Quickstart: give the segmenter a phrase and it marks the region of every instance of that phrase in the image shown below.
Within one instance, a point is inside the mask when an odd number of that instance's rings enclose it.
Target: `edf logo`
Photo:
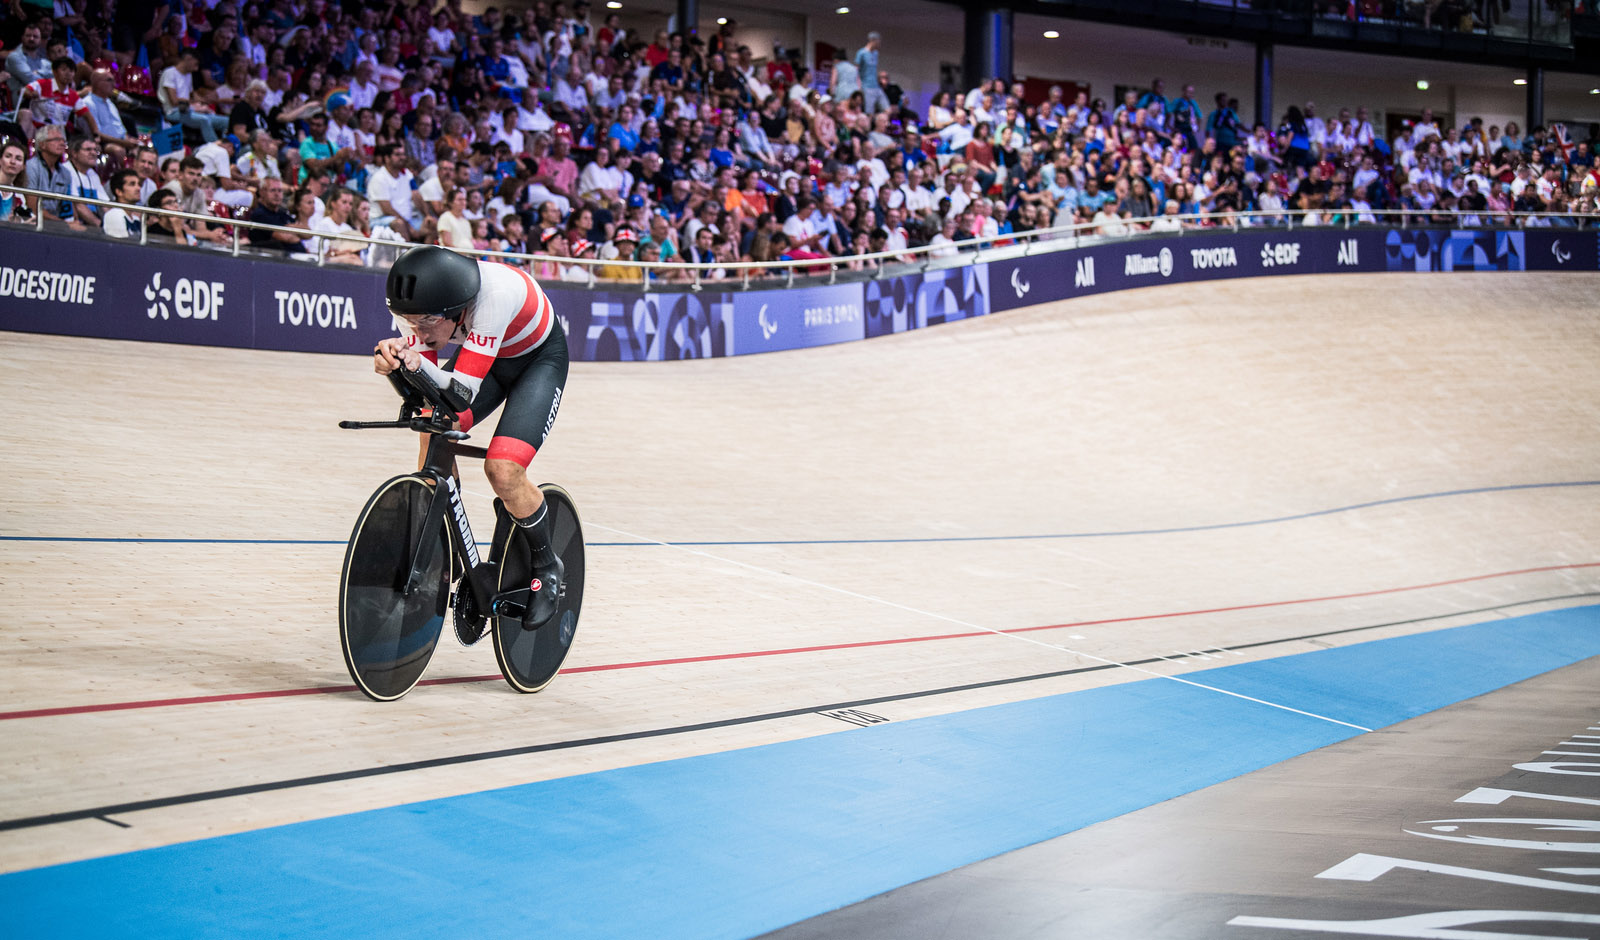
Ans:
[[[162,285],[162,273],[157,271],[143,293],[149,303],[146,314],[150,318],[168,319],[174,311],[180,319],[216,320],[224,302],[224,283],[216,281],[192,280],[184,278],[177,279],[170,289]]]

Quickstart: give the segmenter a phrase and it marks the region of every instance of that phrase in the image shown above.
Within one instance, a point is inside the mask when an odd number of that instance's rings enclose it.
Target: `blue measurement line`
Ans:
[[[948,543],[1078,539],[1189,533],[1266,525],[1303,520],[1389,505],[1462,496],[1526,490],[1600,486],[1600,480],[1505,485],[1452,490],[1390,498],[1295,514],[1241,521],[1175,527],[1087,532],[1007,535],[837,539],[741,540],[688,540],[663,543],[636,541],[588,541],[587,547],[659,547],[663,545],[695,547]],[[0,535],[0,541],[38,542],[309,545],[345,545],[345,540],[160,538],[130,537],[75,537]]]

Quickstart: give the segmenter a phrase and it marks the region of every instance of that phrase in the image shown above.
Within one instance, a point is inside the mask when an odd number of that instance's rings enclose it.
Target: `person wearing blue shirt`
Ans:
[[[633,116],[633,108],[629,105],[624,104],[619,110],[617,120],[612,123],[607,136],[611,139],[617,141],[622,151],[632,152],[638,150],[640,143],[640,136],[630,128]]]
[[[863,95],[865,112],[869,114],[875,114],[879,111],[887,111],[890,107],[887,96],[879,81],[879,49],[881,45],[881,36],[877,31],[868,32],[866,45],[855,55],[855,63],[860,76],[860,85]]]
[[[1042,179],[1046,191],[1056,206],[1065,206],[1070,207],[1076,204],[1078,192],[1074,184],[1075,180],[1070,171],[1070,153],[1065,150],[1057,150],[1055,161],[1043,168]]]

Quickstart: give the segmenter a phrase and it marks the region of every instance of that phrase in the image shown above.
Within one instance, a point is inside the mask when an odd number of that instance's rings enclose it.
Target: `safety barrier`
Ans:
[[[797,282],[719,280],[667,289],[604,281],[598,288],[560,283],[543,284],[563,322],[575,361],[648,361],[740,355],[866,339],[1078,296],[1147,286],[1228,278],[1340,272],[1431,271],[1600,271],[1600,236],[1593,228],[1480,229],[1298,226],[1206,229],[1119,239],[1069,237],[963,253],[959,257],[891,266],[849,279],[851,271]],[[395,333],[384,306],[382,272],[85,236],[0,226],[0,330],[294,351],[369,353],[377,340]]]

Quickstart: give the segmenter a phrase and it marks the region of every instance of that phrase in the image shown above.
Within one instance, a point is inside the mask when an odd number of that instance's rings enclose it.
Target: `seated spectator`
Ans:
[[[925,254],[930,258],[946,258],[955,256],[960,252],[955,244],[958,238],[958,220],[953,214],[943,219],[939,232],[930,239],[928,244],[935,247]]]
[[[1150,231],[1167,233],[1181,231],[1182,225],[1178,217],[1180,213],[1180,205],[1176,199],[1168,199],[1164,206],[1164,214],[1150,225]]]
[[[35,155],[25,163],[27,188],[62,194],[71,194],[73,190],[72,179],[68,169],[65,129],[59,125],[46,125],[38,130],[34,139]],[[74,217],[73,203],[62,200],[50,200],[30,195],[27,200],[28,212],[41,214],[46,222],[64,221],[79,229],[85,226]]]
[[[191,243],[187,232],[186,221],[178,217],[156,213],[150,213],[145,216],[145,225],[150,236],[170,238],[185,244]],[[178,196],[169,189],[162,188],[156,190],[145,202],[150,209],[179,211]]]
[[[444,247],[458,249],[467,249],[472,247],[472,226],[467,217],[468,208],[468,191],[464,188],[456,188],[447,195],[446,200],[447,209],[438,219],[438,243]]]
[[[313,230],[328,236],[358,234],[358,229],[349,222],[357,204],[357,194],[350,190],[342,188],[330,194],[326,204],[327,210],[325,215],[314,223]],[[323,251],[326,262],[358,265],[364,263],[366,245],[362,242],[333,238],[313,239],[313,252]]]
[[[119,206],[106,209],[101,226],[104,233],[117,238],[137,238],[141,232],[143,218],[141,213],[129,211]],[[131,206],[138,206],[141,180],[137,172],[130,170],[121,170],[112,175],[110,186],[111,198],[120,203]]]
[[[195,98],[194,75],[200,64],[198,54],[192,49],[185,49],[177,55],[176,62],[162,72],[158,90],[158,95],[165,119],[169,122],[199,130],[206,142],[213,141],[228,131],[228,119],[212,112],[211,106]]]
[[[605,254],[607,258],[628,261],[635,260],[635,255],[638,245],[638,236],[631,228],[621,227],[616,230]],[[597,276],[613,280],[639,282],[643,280],[641,269],[620,265],[605,265],[599,269]]]
[[[73,140],[70,146],[66,168],[72,195],[103,200],[109,199],[109,194],[95,169],[101,149],[94,137],[80,137]],[[98,228],[101,224],[102,207],[86,203],[76,203],[73,208],[74,220],[86,227]]]
[[[33,214],[23,196],[3,188],[8,185],[27,187],[26,171],[27,155],[26,147],[19,141],[12,138],[4,138],[0,143],[0,221],[27,222],[32,220]]]
[[[250,222],[289,227],[296,221],[284,205],[285,186],[281,180],[267,180],[261,183],[257,192],[255,205],[250,211],[248,218]],[[293,233],[251,228],[247,236],[251,245],[259,249],[286,252],[303,250],[302,236]]]
[[[132,106],[136,103],[131,97],[117,90],[111,70],[97,67],[90,73],[90,93],[84,97],[90,124],[100,143],[115,165],[122,165],[139,147],[122,116],[119,106]]]

